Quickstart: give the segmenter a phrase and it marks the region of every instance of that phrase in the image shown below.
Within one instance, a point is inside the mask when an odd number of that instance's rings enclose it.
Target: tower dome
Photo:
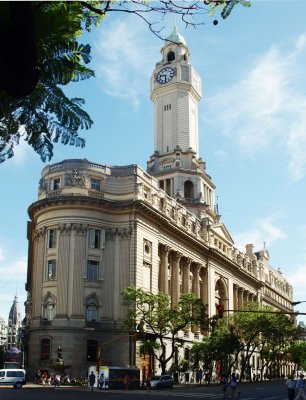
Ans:
[[[19,302],[17,296],[15,296],[14,300],[9,313],[9,324],[14,325],[20,325],[21,321],[21,315]]]
[[[179,33],[176,25],[175,24],[172,33],[166,38],[166,42],[174,42],[180,44],[182,44],[186,46],[186,42],[183,36]]]

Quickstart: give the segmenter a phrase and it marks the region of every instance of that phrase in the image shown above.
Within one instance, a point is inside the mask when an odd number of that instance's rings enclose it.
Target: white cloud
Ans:
[[[101,29],[99,37],[95,44],[96,53],[94,70],[95,69],[99,84],[103,91],[109,95],[118,97],[132,103],[135,108],[137,108],[143,96],[147,96],[149,84],[148,77],[155,62],[154,55],[158,53],[158,40],[153,48],[150,42],[145,38],[150,34],[146,25],[137,24],[133,23],[133,19],[123,21],[117,21],[110,23],[108,29]]]
[[[235,246],[241,250],[241,251],[245,251],[245,245],[249,243],[253,243],[256,249],[262,249],[264,242],[267,242],[268,246],[277,241],[286,239],[287,236],[282,229],[277,226],[277,222],[279,217],[275,214],[276,215],[271,215],[264,218],[259,219],[255,221],[255,227],[247,231],[242,232],[233,235],[235,242]]]
[[[272,145],[281,149],[289,159],[288,172],[293,180],[298,180],[306,176],[306,160],[304,156],[306,149],[306,117],[305,113],[306,105],[305,73],[306,45],[306,35],[301,35],[289,53],[275,46],[271,47],[244,76],[240,81],[208,100],[207,105],[212,111],[206,114],[211,114],[220,126],[222,134],[229,135],[236,140],[242,151],[250,156],[254,156],[260,152],[269,150]],[[215,116],[214,110],[218,110],[218,117]]]

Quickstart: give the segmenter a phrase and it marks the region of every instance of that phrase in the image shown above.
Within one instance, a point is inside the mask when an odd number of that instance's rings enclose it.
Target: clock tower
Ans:
[[[205,171],[206,164],[199,156],[198,131],[198,104],[202,96],[201,78],[189,62],[190,52],[183,37],[175,26],[172,33],[166,40],[161,50],[162,60],[157,63],[151,78],[151,99],[154,104],[154,153],[148,162],[148,172],[159,181],[159,186],[170,196],[175,198],[191,211],[202,218],[208,218],[214,223],[219,217],[215,214],[214,199],[214,191],[215,187],[210,178]]]

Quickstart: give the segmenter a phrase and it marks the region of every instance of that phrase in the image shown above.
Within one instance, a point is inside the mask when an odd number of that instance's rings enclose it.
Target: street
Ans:
[[[97,391],[91,392],[88,388],[70,387],[61,387],[58,389],[48,387],[29,385],[25,385],[23,389],[19,390],[11,388],[0,387],[0,400],[42,400],[52,400],[56,399],[63,400],[77,399],[84,400],[90,399],[95,400],[99,398],[105,400],[123,400],[123,395],[125,400],[141,400],[149,397],[153,400],[169,400],[204,399],[223,399],[223,394],[220,385],[202,386],[195,385],[185,386],[187,385],[177,386],[173,389],[150,391],[136,390],[132,391],[116,390]],[[240,400],[288,400],[287,393],[283,382],[279,381],[273,382],[244,383],[239,385],[239,389],[241,392]]]

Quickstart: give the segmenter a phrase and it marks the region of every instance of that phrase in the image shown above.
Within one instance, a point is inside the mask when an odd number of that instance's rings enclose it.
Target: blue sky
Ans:
[[[306,300],[306,213],[305,209],[306,155],[306,1],[282,0],[252,1],[252,8],[237,7],[229,18],[215,26],[208,17],[199,29],[186,28],[177,21],[180,33],[184,36],[191,52],[191,62],[202,77],[203,95],[199,110],[200,155],[207,163],[207,170],[215,184],[221,218],[233,237],[236,246],[243,251],[246,243],[253,243],[256,251],[262,249],[265,241],[270,254],[270,265],[276,269],[280,269],[293,285],[295,300]],[[86,108],[95,122],[93,128],[83,134],[87,143],[85,149],[78,149],[68,146],[56,145],[53,163],[68,158],[85,158],[102,164],[121,165],[136,163],[145,168],[153,149],[153,106],[149,98],[149,81],[156,62],[160,60],[161,41],[150,33],[144,23],[131,16],[113,13],[103,21],[102,25],[87,35],[83,42],[91,44],[96,78],[69,86],[66,92],[72,96],[83,97],[86,101]],[[27,143],[21,142],[14,158],[0,165],[2,187],[0,223],[0,315],[6,319],[16,292],[22,306],[26,298],[24,287],[26,281],[27,253],[26,227],[28,219],[27,208],[37,197],[40,174],[44,165]],[[165,35],[170,34],[173,26],[173,18],[165,21]],[[301,312],[306,312],[306,303],[295,308]]]

